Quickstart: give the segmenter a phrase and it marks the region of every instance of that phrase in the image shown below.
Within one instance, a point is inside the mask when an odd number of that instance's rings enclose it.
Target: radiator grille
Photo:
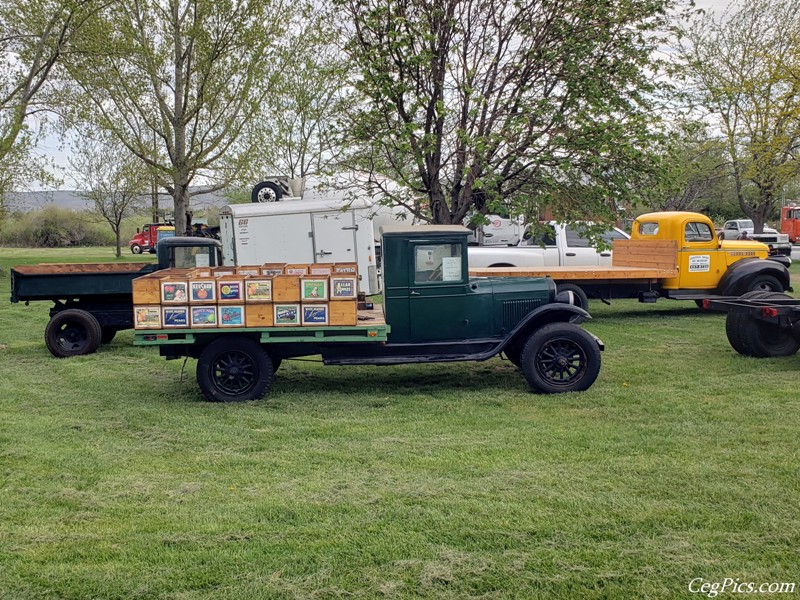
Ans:
[[[528,314],[543,304],[542,299],[518,300],[505,301],[503,304],[503,327],[505,331],[511,330]]]

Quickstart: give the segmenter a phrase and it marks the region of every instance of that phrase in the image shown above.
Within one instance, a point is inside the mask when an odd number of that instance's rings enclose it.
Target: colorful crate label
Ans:
[[[323,301],[327,299],[327,280],[323,279],[302,279],[301,298],[303,300],[318,300]]]
[[[237,326],[240,327],[244,326],[245,322],[244,306],[219,306],[219,322],[220,326],[233,327]]]
[[[237,268],[237,275],[259,275],[260,268],[256,266],[250,267],[241,267]]]
[[[223,281],[219,283],[219,301],[237,301],[243,299],[242,288],[242,283],[239,281]]]
[[[188,307],[163,307],[163,328],[173,327],[184,328],[189,327],[189,311]]]
[[[334,265],[334,273],[339,274],[350,274],[355,275],[357,271],[357,264],[339,263]]]
[[[296,304],[274,304],[274,325],[300,325],[300,305]]]
[[[271,280],[261,280],[259,281],[250,281],[246,282],[246,299],[249,301],[271,301],[272,297],[272,284]]]
[[[190,281],[190,302],[214,302],[216,298],[215,293],[215,286],[213,281]]]
[[[321,304],[319,305],[303,305],[302,308],[303,313],[302,318],[302,325],[327,325],[328,321],[328,305]]]
[[[162,302],[169,303],[176,303],[187,302],[188,297],[187,290],[187,282],[162,282],[161,286],[162,292]]]
[[[191,327],[215,327],[217,324],[217,310],[215,306],[204,306],[200,307],[191,307]]]
[[[157,306],[144,307],[138,306],[134,308],[134,320],[135,328],[161,328],[161,307]]]
[[[331,298],[344,298],[351,299],[357,297],[356,278],[348,277],[333,277],[331,280]]]
[[[331,275],[332,271],[332,266],[309,266],[309,275]]]

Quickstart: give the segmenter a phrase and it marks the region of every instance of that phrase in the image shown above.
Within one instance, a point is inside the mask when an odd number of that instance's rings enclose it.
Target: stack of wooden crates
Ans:
[[[162,270],[133,280],[134,328],[141,329],[244,327],[352,326],[358,323],[357,308],[358,276],[356,263],[310,264],[284,264],[271,263],[257,266],[224,267]]]

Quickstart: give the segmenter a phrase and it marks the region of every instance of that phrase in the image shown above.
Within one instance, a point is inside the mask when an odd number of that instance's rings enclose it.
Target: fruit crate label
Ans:
[[[245,325],[244,310],[244,306],[219,306],[219,322],[220,326],[229,327],[234,327],[236,326],[241,327]]]
[[[215,286],[213,281],[192,281],[190,284],[190,301],[195,302],[211,302],[215,301]]]
[[[297,304],[274,304],[274,325],[300,325],[300,306]]]
[[[272,297],[272,284],[271,280],[259,280],[257,281],[250,281],[246,282],[246,299],[249,301],[271,301]]]
[[[187,289],[187,282],[162,282],[162,302],[167,303],[186,303],[188,298]]]
[[[243,299],[241,282],[237,281],[226,281],[222,282],[219,282],[219,301],[235,301]]]
[[[164,307],[163,312],[163,328],[174,327],[189,327],[189,311],[187,307]]]
[[[356,298],[357,294],[356,287],[356,282],[355,278],[349,277],[333,277],[331,280],[331,298],[344,298],[349,299]]]
[[[302,279],[301,300],[318,300],[322,301],[327,300],[327,281],[324,279]]]
[[[191,307],[191,327],[215,327],[217,324],[217,309],[213,305],[208,307]]]
[[[302,310],[303,310],[302,323],[304,325],[327,325],[328,321],[328,305],[303,305]]]

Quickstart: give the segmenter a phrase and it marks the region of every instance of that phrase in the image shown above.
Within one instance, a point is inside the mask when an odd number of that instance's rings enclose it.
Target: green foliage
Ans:
[[[0,496],[0,596],[11,598],[311,598],[472,599],[553,598],[574,599],[687,598],[690,580],[796,581],[800,525],[798,358],[752,359],[737,356],[724,337],[724,317],[698,311],[692,303],[661,301],[655,305],[594,303],[588,328],[606,342],[601,375],[594,387],[583,394],[530,395],[518,371],[506,361],[386,367],[327,367],[315,362],[284,361],[269,398],[236,406],[204,403],[193,378],[194,362],[165,361],[156,351],[133,347],[129,331],[92,356],[58,361],[47,353],[41,335],[47,320],[48,303],[0,304],[0,430],[3,442]],[[90,251],[3,252],[0,267],[25,262],[91,261],[111,258],[110,248],[102,255]],[[0,295],[8,297],[8,276],[0,281]],[[800,285],[798,265],[793,267],[794,286]]]
[[[696,20],[685,32],[681,53],[688,94],[716,123],[723,135],[740,209],[756,223],[756,232],[774,212],[784,189],[800,174],[800,164],[795,154],[800,138],[800,88],[797,84],[800,67],[800,13],[795,0],[746,0],[721,16],[707,15]]]
[[[50,205],[40,211],[10,214],[0,230],[0,244],[6,246],[39,247],[53,248],[58,247],[114,245],[114,237],[112,232],[95,222],[89,214],[56,207]]]
[[[590,213],[600,218],[637,199],[639,177],[653,167],[648,152],[658,118],[654,98],[663,86],[652,75],[661,67],[653,52],[671,23],[666,13],[683,5],[677,0],[625,3],[588,3],[581,0],[536,3],[465,1],[431,3],[412,0],[339,0],[335,3],[349,35],[346,48],[356,67],[355,86],[364,102],[346,130],[345,139],[362,149],[349,158],[352,165],[373,174],[370,183],[420,217],[441,223],[460,222],[474,207],[477,200],[490,204],[499,201],[516,207],[533,204],[553,206],[557,216],[573,220]],[[383,177],[401,184],[400,192],[382,184]]]

